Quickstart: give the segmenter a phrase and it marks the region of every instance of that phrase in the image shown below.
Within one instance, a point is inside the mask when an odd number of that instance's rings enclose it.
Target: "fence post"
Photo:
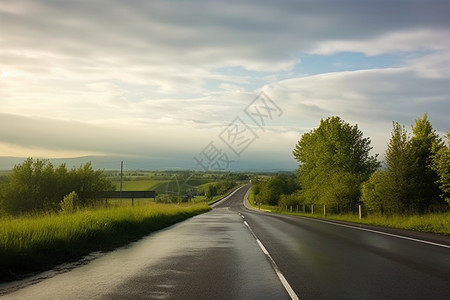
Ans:
[[[312,203],[311,208],[311,214],[314,214],[314,206]]]
[[[362,207],[360,204],[358,208],[359,208],[359,219],[362,219]]]
[[[327,214],[326,205],[324,204],[323,208],[324,216],[328,215]]]

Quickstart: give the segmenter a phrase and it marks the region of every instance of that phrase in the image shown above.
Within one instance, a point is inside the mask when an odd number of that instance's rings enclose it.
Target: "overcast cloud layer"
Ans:
[[[147,1],[143,0],[49,1],[0,0],[0,156],[69,157],[85,155],[111,155],[115,157],[138,157],[148,160],[139,168],[151,168],[151,160],[167,160],[167,167],[202,168],[194,159],[212,142],[233,161],[232,169],[251,161],[254,168],[296,168],[291,152],[301,135],[317,126],[321,118],[336,115],[353,124],[357,124],[372,141],[375,153],[383,154],[390,136],[393,120],[409,126],[426,111],[434,127],[441,134],[450,130],[450,5],[450,1],[426,0],[367,1],[355,0],[331,1]],[[256,137],[237,156],[219,136],[237,116]],[[261,128],[243,111],[262,90],[279,107],[279,111]]]

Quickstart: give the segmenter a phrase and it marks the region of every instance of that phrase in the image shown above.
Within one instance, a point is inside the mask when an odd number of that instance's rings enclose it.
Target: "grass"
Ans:
[[[317,210],[314,215],[310,213],[295,212],[297,208],[293,208],[293,212],[283,210],[278,206],[261,205],[261,209],[272,212],[277,213],[316,218],[342,221],[393,228],[426,232],[450,236],[450,213],[439,213],[419,215],[402,215],[392,216],[368,215],[359,220],[359,215],[355,214],[328,214],[324,216],[320,208],[316,207]],[[258,207],[254,203],[254,196],[251,190],[248,198],[250,205],[256,208]]]
[[[278,208],[276,211],[283,214],[295,215],[307,217],[343,221],[361,224],[372,225],[392,228],[412,230],[415,231],[432,233],[450,236],[450,213],[440,213],[421,215],[404,215],[392,216],[368,215],[359,220],[359,215],[349,214],[329,214],[325,217],[321,212],[317,212],[313,215],[310,213],[299,213],[286,211],[282,211]]]
[[[16,279],[27,273],[45,270],[64,262],[75,260],[94,251],[106,251],[136,240],[149,233],[166,227],[200,213],[206,212],[210,209],[206,204],[184,205],[149,204],[132,206],[126,205],[105,209],[84,210],[71,214],[57,214],[12,218],[4,218],[0,220],[0,281],[8,281]]]
[[[122,190],[125,191],[140,191],[153,190],[160,185],[166,182],[165,180],[158,180],[149,179],[145,180],[139,180],[127,181],[123,181]],[[120,188],[120,182],[115,181],[114,184],[115,185],[117,190],[121,189]]]

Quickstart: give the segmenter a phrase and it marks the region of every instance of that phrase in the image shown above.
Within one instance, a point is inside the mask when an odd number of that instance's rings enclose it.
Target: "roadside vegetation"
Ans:
[[[51,213],[31,216],[7,217],[0,219],[0,281],[10,281],[30,272],[42,271],[67,261],[73,261],[94,251],[107,251],[136,240],[145,235],[211,209],[205,203],[192,205],[164,204],[146,204],[131,206],[129,203],[111,208],[81,209],[73,211],[64,210],[64,213]]]
[[[392,215],[366,214],[360,219],[358,213],[344,213],[340,214],[332,213],[328,213],[324,216],[323,206],[315,206],[313,213],[311,206],[295,205],[271,205],[255,202],[254,191],[250,191],[248,198],[250,205],[255,208],[268,212],[313,218],[335,220],[370,225],[410,230],[433,233],[450,236],[450,212],[437,213],[419,214]]]
[[[163,172],[128,171],[121,176],[117,171],[93,170],[90,163],[68,170],[65,164],[55,167],[47,160],[27,158],[23,163],[16,165],[12,171],[1,171],[0,176],[0,281],[7,281],[16,279],[31,272],[42,271],[61,263],[76,260],[92,252],[107,251],[136,240],[145,235],[211,209],[207,204],[222,197],[236,187],[243,181],[248,182],[248,176],[244,174],[194,172],[183,171]],[[122,191],[133,190],[137,191],[154,190],[157,194],[156,198],[142,199],[97,199],[98,192],[119,190],[122,181]]]
[[[271,178],[255,181],[249,198],[250,204],[261,203],[263,209],[288,212],[305,211],[309,217],[315,209],[314,216],[323,215],[325,209],[328,218],[332,218],[370,224],[446,234],[450,235],[450,145],[445,143],[433,128],[426,113],[421,118],[417,119],[412,127],[412,137],[402,124],[394,122],[391,137],[382,163],[378,161],[377,156],[370,155],[370,139],[363,136],[357,125],[351,125],[338,117],[331,117],[320,121],[319,127],[303,135],[292,152],[299,165],[297,174],[289,176],[279,174]],[[362,210],[362,218],[359,217],[359,206]]]

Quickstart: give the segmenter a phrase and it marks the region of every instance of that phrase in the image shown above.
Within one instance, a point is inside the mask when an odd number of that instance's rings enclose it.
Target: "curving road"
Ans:
[[[153,234],[129,246],[98,257],[87,264],[53,276],[41,275],[44,279],[37,278],[0,286],[0,298],[11,299],[249,299],[386,299],[450,299],[450,238],[428,235],[406,239],[398,236],[399,232],[385,234],[357,227],[323,222],[305,218],[274,215],[250,210],[244,207],[243,198],[249,187],[245,186],[223,201],[215,205],[213,210]]]

